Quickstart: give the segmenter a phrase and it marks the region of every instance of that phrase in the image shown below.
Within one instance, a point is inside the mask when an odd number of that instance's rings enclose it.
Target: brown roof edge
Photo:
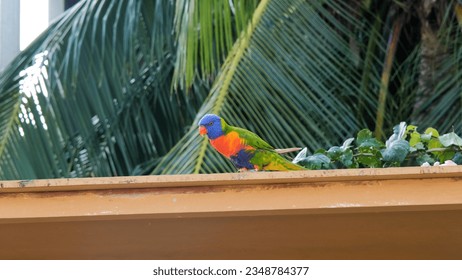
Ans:
[[[448,167],[369,169],[249,173],[124,177],[38,180],[24,181],[3,181],[0,196],[0,223],[11,222],[15,219],[114,219],[134,218],[145,215],[152,217],[197,217],[257,215],[264,213],[269,215],[293,213],[316,214],[340,212],[349,213],[353,212],[357,213],[397,211],[447,210],[462,209],[462,166]]]
[[[462,166],[448,167],[418,167],[402,168],[219,174],[35,180],[27,181],[0,181],[0,259],[375,259],[459,259],[462,255]]]
[[[15,193],[36,192],[71,191],[96,190],[145,188],[201,187],[208,186],[229,186],[270,184],[332,182],[383,180],[410,179],[453,178],[462,178],[462,166],[439,166],[435,167],[414,167],[355,169],[320,170],[281,172],[255,172],[208,174],[161,175],[82,178],[41,179],[33,180],[16,180],[0,181],[0,193],[11,192]]]

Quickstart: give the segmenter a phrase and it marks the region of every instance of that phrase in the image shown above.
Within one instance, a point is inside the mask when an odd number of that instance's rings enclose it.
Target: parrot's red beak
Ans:
[[[199,134],[202,136],[206,134],[207,134],[207,128],[206,130],[205,126],[199,126]]]

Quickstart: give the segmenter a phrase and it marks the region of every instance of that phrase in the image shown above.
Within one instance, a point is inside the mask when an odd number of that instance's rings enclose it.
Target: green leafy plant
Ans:
[[[349,138],[344,142],[342,146],[334,146],[326,150],[321,149],[316,151],[313,155],[307,155],[307,148],[303,149],[294,159],[293,161],[309,169],[356,168],[367,167],[387,167],[408,166],[437,165],[441,162],[449,165],[462,164],[462,138],[453,131],[442,135],[435,129],[431,127],[427,128],[423,133],[419,133],[417,125],[407,125],[404,121],[393,128],[393,133],[384,144],[375,138],[370,130],[364,129],[358,132],[356,138]]]

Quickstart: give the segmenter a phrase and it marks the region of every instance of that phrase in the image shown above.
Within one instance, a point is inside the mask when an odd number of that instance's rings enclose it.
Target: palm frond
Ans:
[[[169,151],[185,132],[182,128],[187,127],[196,113],[196,109],[206,95],[207,87],[198,83],[193,95],[180,92],[174,95],[169,93],[172,79],[175,44],[172,36],[175,7],[171,1],[83,1],[56,22],[6,70],[1,79],[0,86],[1,127],[5,133],[0,137],[0,178],[5,179],[129,175],[140,171],[140,166],[148,165]]]
[[[382,72],[378,103],[377,115],[376,119],[375,132],[376,138],[383,138],[384,136],[383,130],[385,114],[386,101],[388,93],[389,84],[392,68],[395,58],[396,50],[398,46],[399,39],[401,31],[404,21],[404,15],[400,15],[399,17],[395,19],[390,36],[385,59],[383,72]]]
[[[260,0],[236,0],[232,1],[224,0],[176,0],[175,23],[175,29],[177,48],[173,81],[173,87],[178,88],[183,90],[190,87],[195,79],[199,78],[204,80],[215,75],[241,32],[245,29],[259,1]]]

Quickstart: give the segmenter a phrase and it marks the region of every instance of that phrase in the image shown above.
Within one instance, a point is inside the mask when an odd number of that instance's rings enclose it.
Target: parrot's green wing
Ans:
[[[274,150],[274,147],[273,147],[254,133],[245,129],[237,127],[228,126],[228,130],[230,131],[234,131],[238,134],[240,138],[244,140],[245,144],[251,146],[256,149],[273,150]]]
[[[227,133],[232,132],[236,132],[246,145],[248,145],[254,148],[253,156],[250,160],[251,164],[257,167],[258,170],[273,171],[300,170],[304,170],[306,168],[293,163],[279,155],[273,147],[254,133],[245,129],[240,128],[236,127],[228,126],[227,129]]]

